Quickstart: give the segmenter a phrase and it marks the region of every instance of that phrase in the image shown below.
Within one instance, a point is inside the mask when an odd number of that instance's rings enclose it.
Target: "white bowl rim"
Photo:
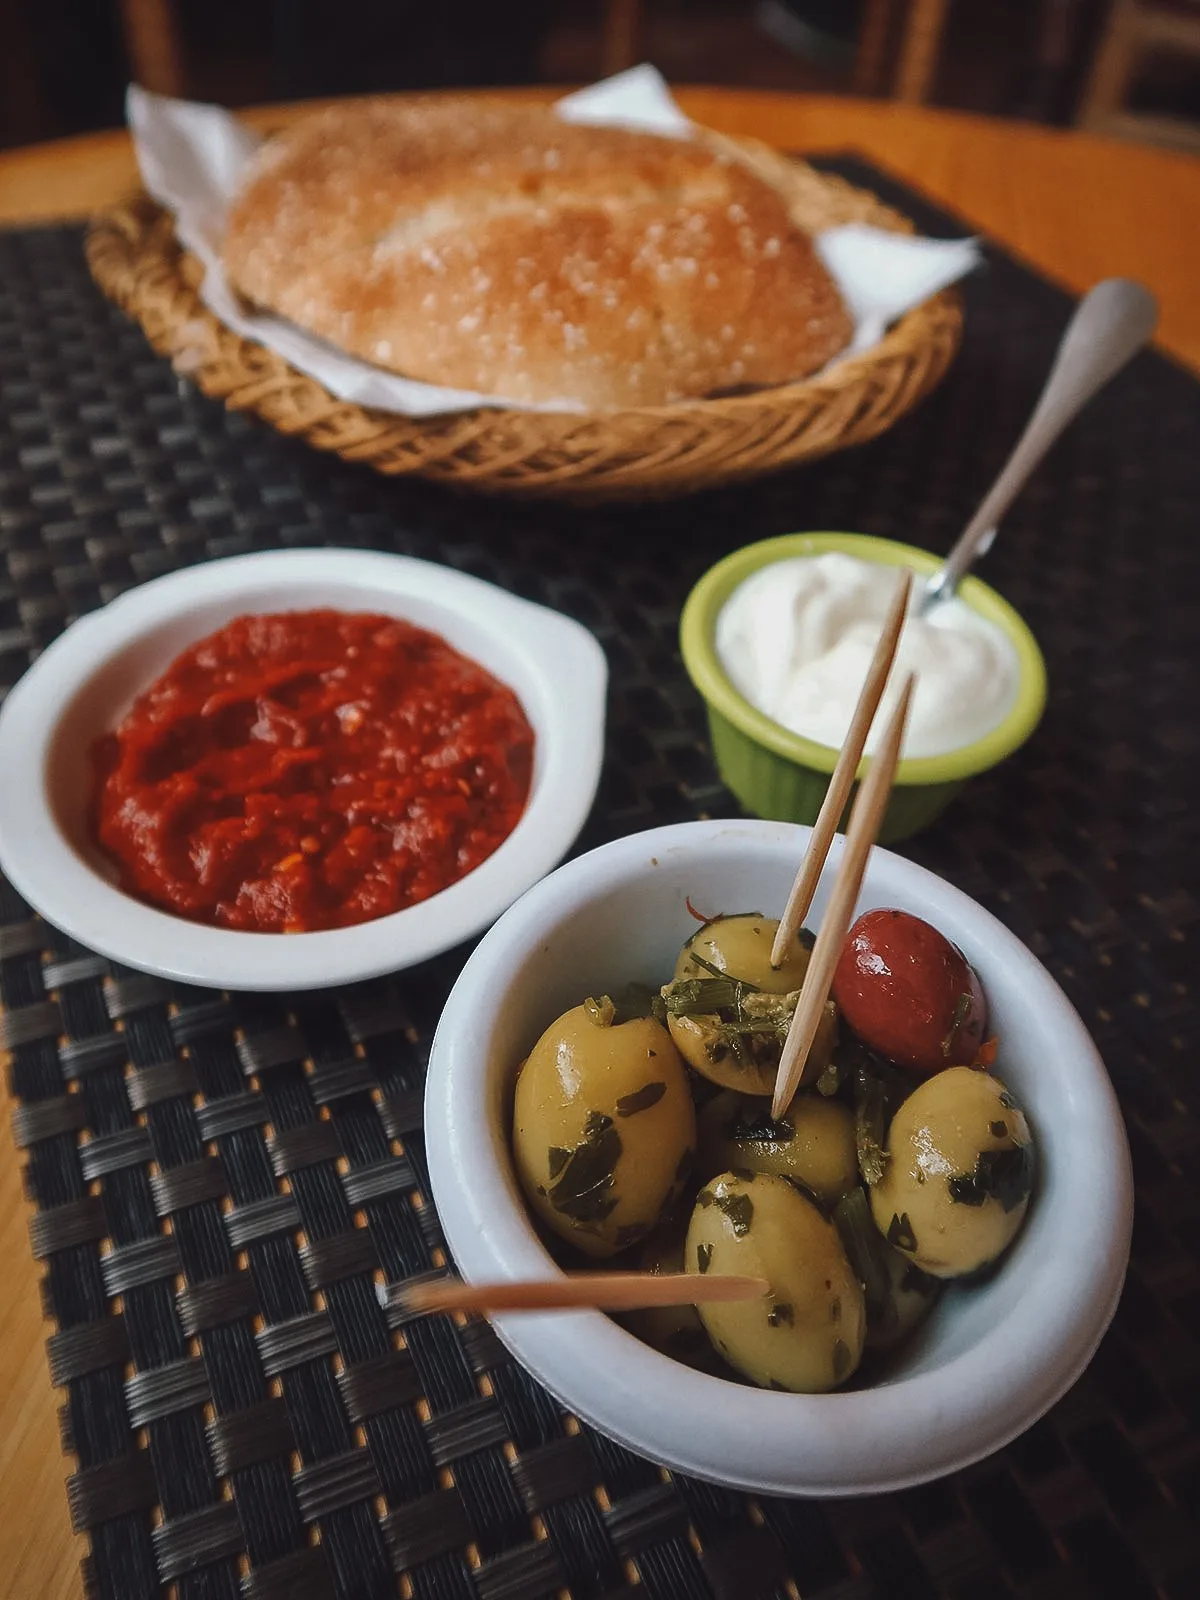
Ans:
[[[991,947],[1003,946],[1076,1055],[1081,1103],[1112,1181],[1107,1192],[1088,1195],[1072,1250],[1041,1264],[1023,1283],[1023,1293],[1045,1310],[1045,1343],[1053,1352],[1034,1372],[1026,1350],[1006,1346],[1004,1323],[934,1372],[897,1378],[864,1390],[824,1395],[789,1395],[739,1386],[688,1368],[645,1345],[598,1312],[496,1316],[493,1325],[510,1352],[575,1414],[634,1451],[691,1476],[752,1492],[828,1497],[892,1492],[945,1476],[989,1455],[1025,1431],[1069,1389],[1087,1366],[1117,1308],[1129,1254],[1133,1208],[1132,1173],[1124,1126],[1111,1082],[1084,1025],[1059,986],[1017,937],[967,895],[915,864],[878,847],[872,854],[860,906],[897,903],[933,920],[956,909],[968,913]],[[482,1118],[472,1118],[465,1088],[488,1055],[480,1008],[539,939],[549,910],[583,902],[630,865],[731,834],[778,842],[798,862],[811,830],[804,825],[754,820],[708,820],[671,825],[617,839],[567,863],[527,892],[476,946],[443,1010],[431,1051],[425,1103],[425,1137],[435,1206],[458,1270],[469,1280],[550,1276],[558,1270],[520,1213],[504,1200],[495,1149]],[[701,1417],[733,1419],[733,1427],[703,1427]],[[830,860],[835,863],[844,841],[838,836]]]
[[[198,986],[269,992],[326,988],[384,975],[435,957],[479,932],[565,855],[586,819],[598,786],[603,750],[607,664],[601,645],[583,624],[468,574],[418,558],[370,550],[316,547],[250,553],[189,566],[137,586],[73,623],[47,647],[10,691],[0,710],[0,864],[18,892],[48,921],[92,950],[133,968]],[[312,590],[314,608],[329,583],[363,589],[363,609],[405,615],[405,599],[432,605],[503,641],[505,650],[547,686],[541,713],[522,700],[535,730],[535,779],[528,805],[512,834],[479,867],[438,895],[388,916],[347,928],[292,935],[247,933],[194,923],[144,904],[104,880],[75,850],[54,819],[47,793],[47,762],[60,717],[89,678],[138,636],[210,602],[233,603],[245,593],[248,609],[270,610],[266,593],[273,585]]]

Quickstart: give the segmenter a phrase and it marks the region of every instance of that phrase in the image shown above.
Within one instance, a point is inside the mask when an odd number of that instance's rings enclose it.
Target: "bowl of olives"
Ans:
[[[667,1466],[730,1486],[770,1493],[835,1496],[894,1490],[942,1476],[989,1454],[1031,1425],[1081,1374],[1115,1311],[1128,1256],[1133,1196],[1125,1131],[1103,1063],[1067,998],[1027,949],[983,908],[928,872],[879,848],[872,852],[856,914],[796,1097],[780,1118],[771,1118],[770,1087],[812,945],[808,929],[782,952],[772,950],[778,918],[810,832],[800,825],[749,820],[687,823],[618,839],[557,869],[505,913],[474,950],[446,1004],[432,1047],[426,1101],[426,1138],[434,1200],[457,1268],[469,1282],[545,1278],[576,1267],[748,1275],[770,1286],[754,1299],[609,1316],[593,1310],[498,1314],[492,1322],[510,1351],[573,1412],[619,1442]],[[825,897],[819,889],[808,923],[818,929]],[[823,879],[831,884],[842,843],[837,840]]]

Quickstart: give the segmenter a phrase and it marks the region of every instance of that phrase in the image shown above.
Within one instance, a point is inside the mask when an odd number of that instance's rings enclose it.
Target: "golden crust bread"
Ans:
[[[835,286],[778,192],[725,151],[628,130],[570,125],[547,111],[441,99],[358,101],[314,113],[266,143],[231,209],[223,254],[229,279],[243,296],[357,356],[415,379],[530,402],[570,399],[597,410],[646,405],[801,378],[821,367],[847,344],[852,326]]]

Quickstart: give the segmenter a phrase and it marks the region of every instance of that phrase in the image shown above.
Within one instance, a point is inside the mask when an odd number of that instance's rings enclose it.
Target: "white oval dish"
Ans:
[[[1123,1122],[1106,1071],[1080,1019],[1048,973],[1016,938],[977,903],[921,868],[878,848],[871,857],[858,909],[894,905],[924,917],[960,946],[980,972],[1001,1046],[996,1071],[1026,1107],[1038,1146],[1038,1180],[1028,1219],[1011,1251],[985,1283],[949,1288],[930,1318],[871,1388],[811,1397],[760,1390],[694,1371],[646,1346],[600,1312],[498,1314],[493,1325],[513,1354],[576,1414],[635,1451],[696,1477],[752,1491],[807,1496],[844,1496],[897,1490],[953,1472],[991,1453],[1029,1427],[1072,1385],[1090,1359],[1116,1308],[1128,1257],[1132,1219],[1132,1179]],[[508,1141],[511,1089],[518,1063],[553,1018],[585,997],[635,980],[664,982],[693,923],[685,900],[706,912],[758,909],[777,916],[811,830],[784,823],[709,821],[672,826],[622,838],[564,865],[529,891],[484,937],[466,964],[443,1012],[433,1044],[426,1095],[426,1136],[434,1199],[457,1267],[469,1281],[551,1277],[559,1272],[532,1230],[513,1174]],[[837,839],[810,921],[817,927],[843,841]]]
[[[563,857],[588,815],[601,771],[607,668],[599,643],[581,624],[475,578],[429,562],[364,550],[307,549],[253,554],[190,567],[144,584],[76,622],[48,647],[8,695],[0,712],[0,864],[14,886],[43,917],[85,945],[131,967],[197,985],[260,991],[302,990],[348,983],[415,965],[475,935]],[[114,871],[91,839],[86,814],[92,787],[89,750],[184,648],[241,615],[322,607],[392,614],[434,631],[515,690],[536,735],[529,805],[511,835],[468,876],[420,904],[354,927],[293,935],[245,933],[201,925],[144,905],[116,887]]]

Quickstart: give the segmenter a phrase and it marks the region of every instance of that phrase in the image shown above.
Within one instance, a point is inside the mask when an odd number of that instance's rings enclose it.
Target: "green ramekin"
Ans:
[[[707,705],[711,741],[718,770],[725,784],[749,811],[764,818],[810,823],[815,821],[839,752],[793,733],[751,706],[730,683],[715,650],[716,619],[721,608],[742,580],[767,564],[791,557],[839,551],[883,565],[912,567],[919,578],[936,572],[942,558],[896,541],[849,533],[815,532],[778,536],[737,550],[708,571],[689,595],[681,616],[681,648],[686,671]],[[1015,648],[1019,669],[1018,691],[1013,706],[1002,722],[977,741],[942,755],[902,760],[880,835],[881,843],[893,842],[919,831],[940,813],[969,778],[996,765],[1028,739],[1043,713],[1046,695],[1045,665],[1038,645],[1020,615],[992,589],[974,577],[965,578],[957,591],[964,601],[1003,630]]]

